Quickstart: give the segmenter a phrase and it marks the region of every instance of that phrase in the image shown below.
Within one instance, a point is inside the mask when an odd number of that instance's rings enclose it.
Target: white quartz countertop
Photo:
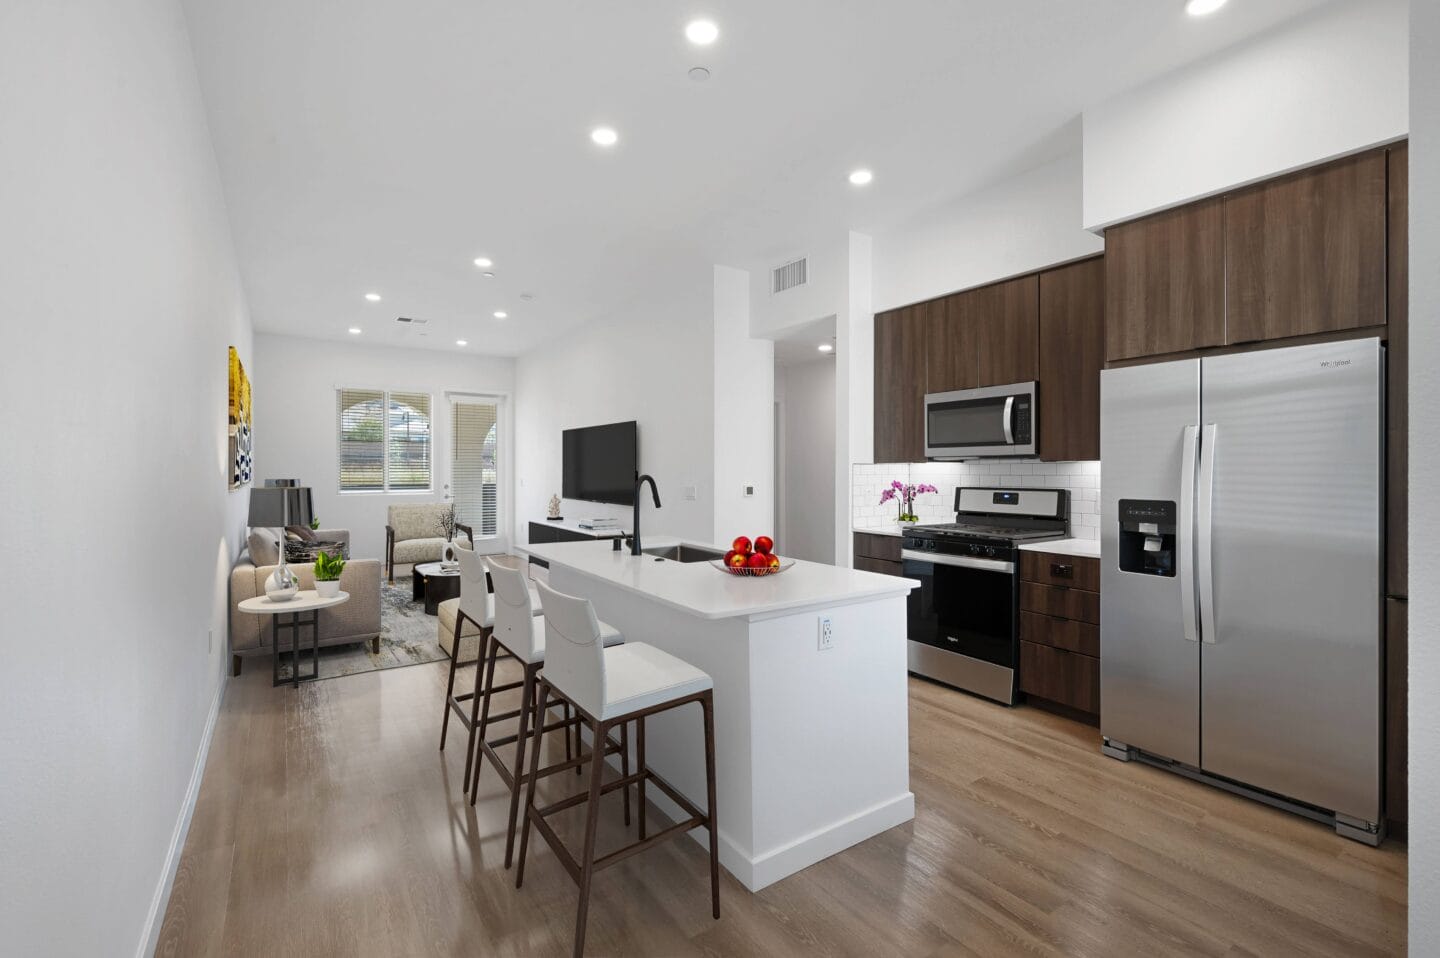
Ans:
[[[894,537],[903,537],[905,533],[903,528],[899,524],[894,523],[871,527],[852,527],[852,532],[856,533],[878,535]]]
[[[1101,554],[1099,540],[1069,538],[1067,539],[1049,540],[1019,545],[1019,550],[1059,554],[1070,556],[1099,558]]]
[[[517,546],[515,551],[591,576],[670,607],[708,620],[773,614],[908,594],[921,583],[908,579],[799,560],[785,572],[763,577],[732,576],[704,562],[682,563],[671,560],[657,561],[653,555],[632,556],[628,550],[614,551],[609,542],[562,542]],[[644,537],[644,548],[671,546],[682,541],[674,538]]]
[[[580,525],[578,520],[565,520],[551,521],[545,518],[529,520],[534,524],[554,528],[562,529],[567,531],[597,538],[614,538],[623,534],[622,529],[629,526],[628,522],[622,522],[622,528],[602,529],[595,529],[585,528]]]

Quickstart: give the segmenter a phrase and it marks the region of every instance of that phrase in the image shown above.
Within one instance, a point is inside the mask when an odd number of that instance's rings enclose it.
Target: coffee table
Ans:
[[[298,591],[290,600],[277,602],[266,596],[253,597],[238,603],[239,610],[250,614],[271,615],[272,635],[272,687],[282,684],[279,673],[280,653],[278,640],[281,629],[290,630],[291,639],[292,673],[291,684],[298,688],[300,681],[311,681],[318,678],[318,620],[320,611],[347,602],[350,594],[342,591],[333,597],[320,597],[314,589]],[[300,629],[307,626],[312,630],[311,667],[310,674],[302,676],[299,670]],[[281,623],[281,616],[289,615],[289,622]],[[308,613],[308,618],[301,618]]]
[[[423,600],[425,613],[433,616],[438,615],[438,606],[441,602],[460,596],[461,580],[458,565],[452,568],[443,567],[439,561],[414,565],[412,572],[413,598],[417,601]]]

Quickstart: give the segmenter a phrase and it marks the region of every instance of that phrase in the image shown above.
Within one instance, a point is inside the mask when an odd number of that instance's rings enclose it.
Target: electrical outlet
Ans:
[[[833,623],[831,618],[822,616],[819,620],[818,651],[824,651],[833,649],[834,645],[834,636]]]
[[[697,485],[692,484],[683,486],[683,498],[688,501],[693,501],[697,499],[698,495]]]

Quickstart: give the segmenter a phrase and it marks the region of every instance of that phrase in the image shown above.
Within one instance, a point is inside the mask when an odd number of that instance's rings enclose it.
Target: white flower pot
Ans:
[[[329,581],[316,581],[316,591],[319,597],[324,598],[333,598],[339,595],[340,589],[340,584],[338,580],[333,580]]]

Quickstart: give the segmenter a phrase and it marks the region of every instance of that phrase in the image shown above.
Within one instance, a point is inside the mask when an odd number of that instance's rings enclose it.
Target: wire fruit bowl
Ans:
[[[778,574],[787,570],[795,565],[795,559],[781,559],[778,567],[738,567],[729,565],[723,560],[711,560],[709,564],[713,567],[727,574],[744,577],[760,577]]]

